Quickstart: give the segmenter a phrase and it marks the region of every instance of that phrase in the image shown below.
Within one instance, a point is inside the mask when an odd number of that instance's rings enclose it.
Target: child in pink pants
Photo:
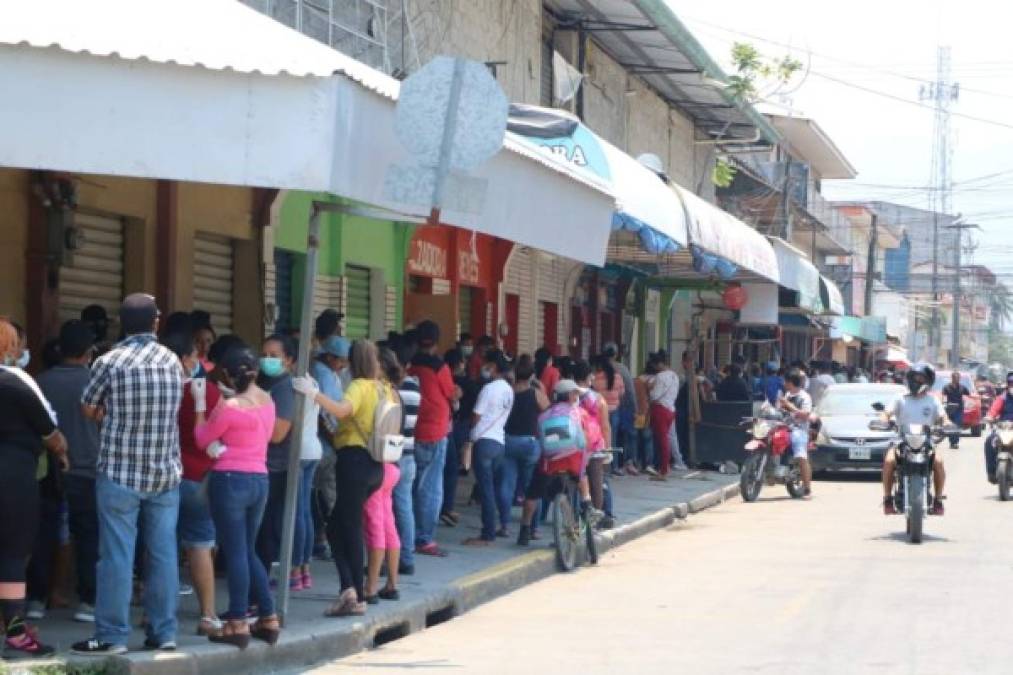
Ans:
[[[385,463],[383,480],[381,485],[366,501],[363,508],[363,516],[365,540],[368,553],[368,573],[365,588],[365,601],[370,604],[377,604],[380,598],[387,600],[399,600],[399,592],[397,588],[399,557],[401,544],[396,527],[393,509],[392,493],[400,477],[400,470],[396,463]],[[385,558],[387,563],[387,582],[385,587],[377,592],[380,569]]]

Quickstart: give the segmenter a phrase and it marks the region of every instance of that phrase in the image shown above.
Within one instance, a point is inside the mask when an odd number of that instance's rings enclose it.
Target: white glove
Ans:
[[[195,378],[190,381],[190,391],[194,401],[194,409],[196,413],[205,413],[207,410],[207,382],[205,378]]]
[[[292,379],[292,385],[295,390],[313,401],[319,392],[319,387],[315,380],[307,376],[297,377]]]
[[[214,441],[207,447],[206,452],[210,458],[216,460],[222,456],[227,451],[227,447],[219,441]]]

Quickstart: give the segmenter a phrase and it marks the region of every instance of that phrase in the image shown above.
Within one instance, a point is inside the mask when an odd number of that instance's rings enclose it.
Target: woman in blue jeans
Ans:
[[[221,616],[226,622],[209,634],[210,641],[231,644],[243,649],[248,645],[251,635],[272,644],[278,640],[280,630],[265,568],[255,551],[255,543],[268,495],[266,455],[275,420],[275,405],[270,396],[255,384],[258,370],[258,359],[248,347],[242,345],[231,348],[222,361],[224,384],[237,392],[236,396],[220,403],[207,417],[202,411],[197,413],[196,441],[199,447],[206,448],[215,461],[208,480],[208,495],[218,543],[225,557],[229,596],[229,610]],[[257,604],[258,618],[251,628],[245,621],[250,599]]]
[[[500,513],[506,515],[501,520],[500,536],[506,536],[510,510],[517,494],[524,495],[541,454],[540,445],[537,438],[538,417],[550,404],[539,380],[534,377],[534,363],[529,355],[522,355],[515,364],[514,402],[505,426],[505,452],[501,475],[498,484],[498,501]]]
[[[503,352],[499,350],[491,350],[486,354],[482,368],[482,376],[490,381],[480,391],[473,413],[474,423],[471,439],[474,443],[473,460],[477,487],[481,503],[482,528],[480,537],[466,539],[463,544],[473,546],[489,546],[497,536],[506,536],[505,524],[497,531],[496,522],[497,503],[495,478],[503,462],[505,437],[504,428],[514,403],[514,390],[504,378],[510,366]],[[509,521],[509,503],[505,508],[499,503],[501,525]]]

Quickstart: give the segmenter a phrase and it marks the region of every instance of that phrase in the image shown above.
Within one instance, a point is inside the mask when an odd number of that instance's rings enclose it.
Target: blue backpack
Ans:
[[[561,458],[585,449],[585,438],[580,424],[578,411],[572,406],[567,403],[557,403],[550,408],[539,417],[538,430],[542,451],[542,456],[551,459]]]

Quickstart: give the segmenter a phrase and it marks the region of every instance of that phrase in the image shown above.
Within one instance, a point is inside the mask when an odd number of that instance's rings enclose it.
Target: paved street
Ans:
[[[733,672],[778,673],[1009,673],[1013,649],[1007,630],[1013,574],[1013,504],[1001,504],[984,478],[981,440],[964,438],[961,451],[945,451],[950,473],[948,515],[926,521],[926,542],[918,547],[905,543],[903,519],[881,515],[877,480],[842,477],[816,482],[812,503],[788,500],[783,488],[766,488],[757,504],[733,501],[607,554],[598,568],[548,578],[447,623],[316,670],[317,674],[353,672],[471,673],[564,672],[574,673]]]

